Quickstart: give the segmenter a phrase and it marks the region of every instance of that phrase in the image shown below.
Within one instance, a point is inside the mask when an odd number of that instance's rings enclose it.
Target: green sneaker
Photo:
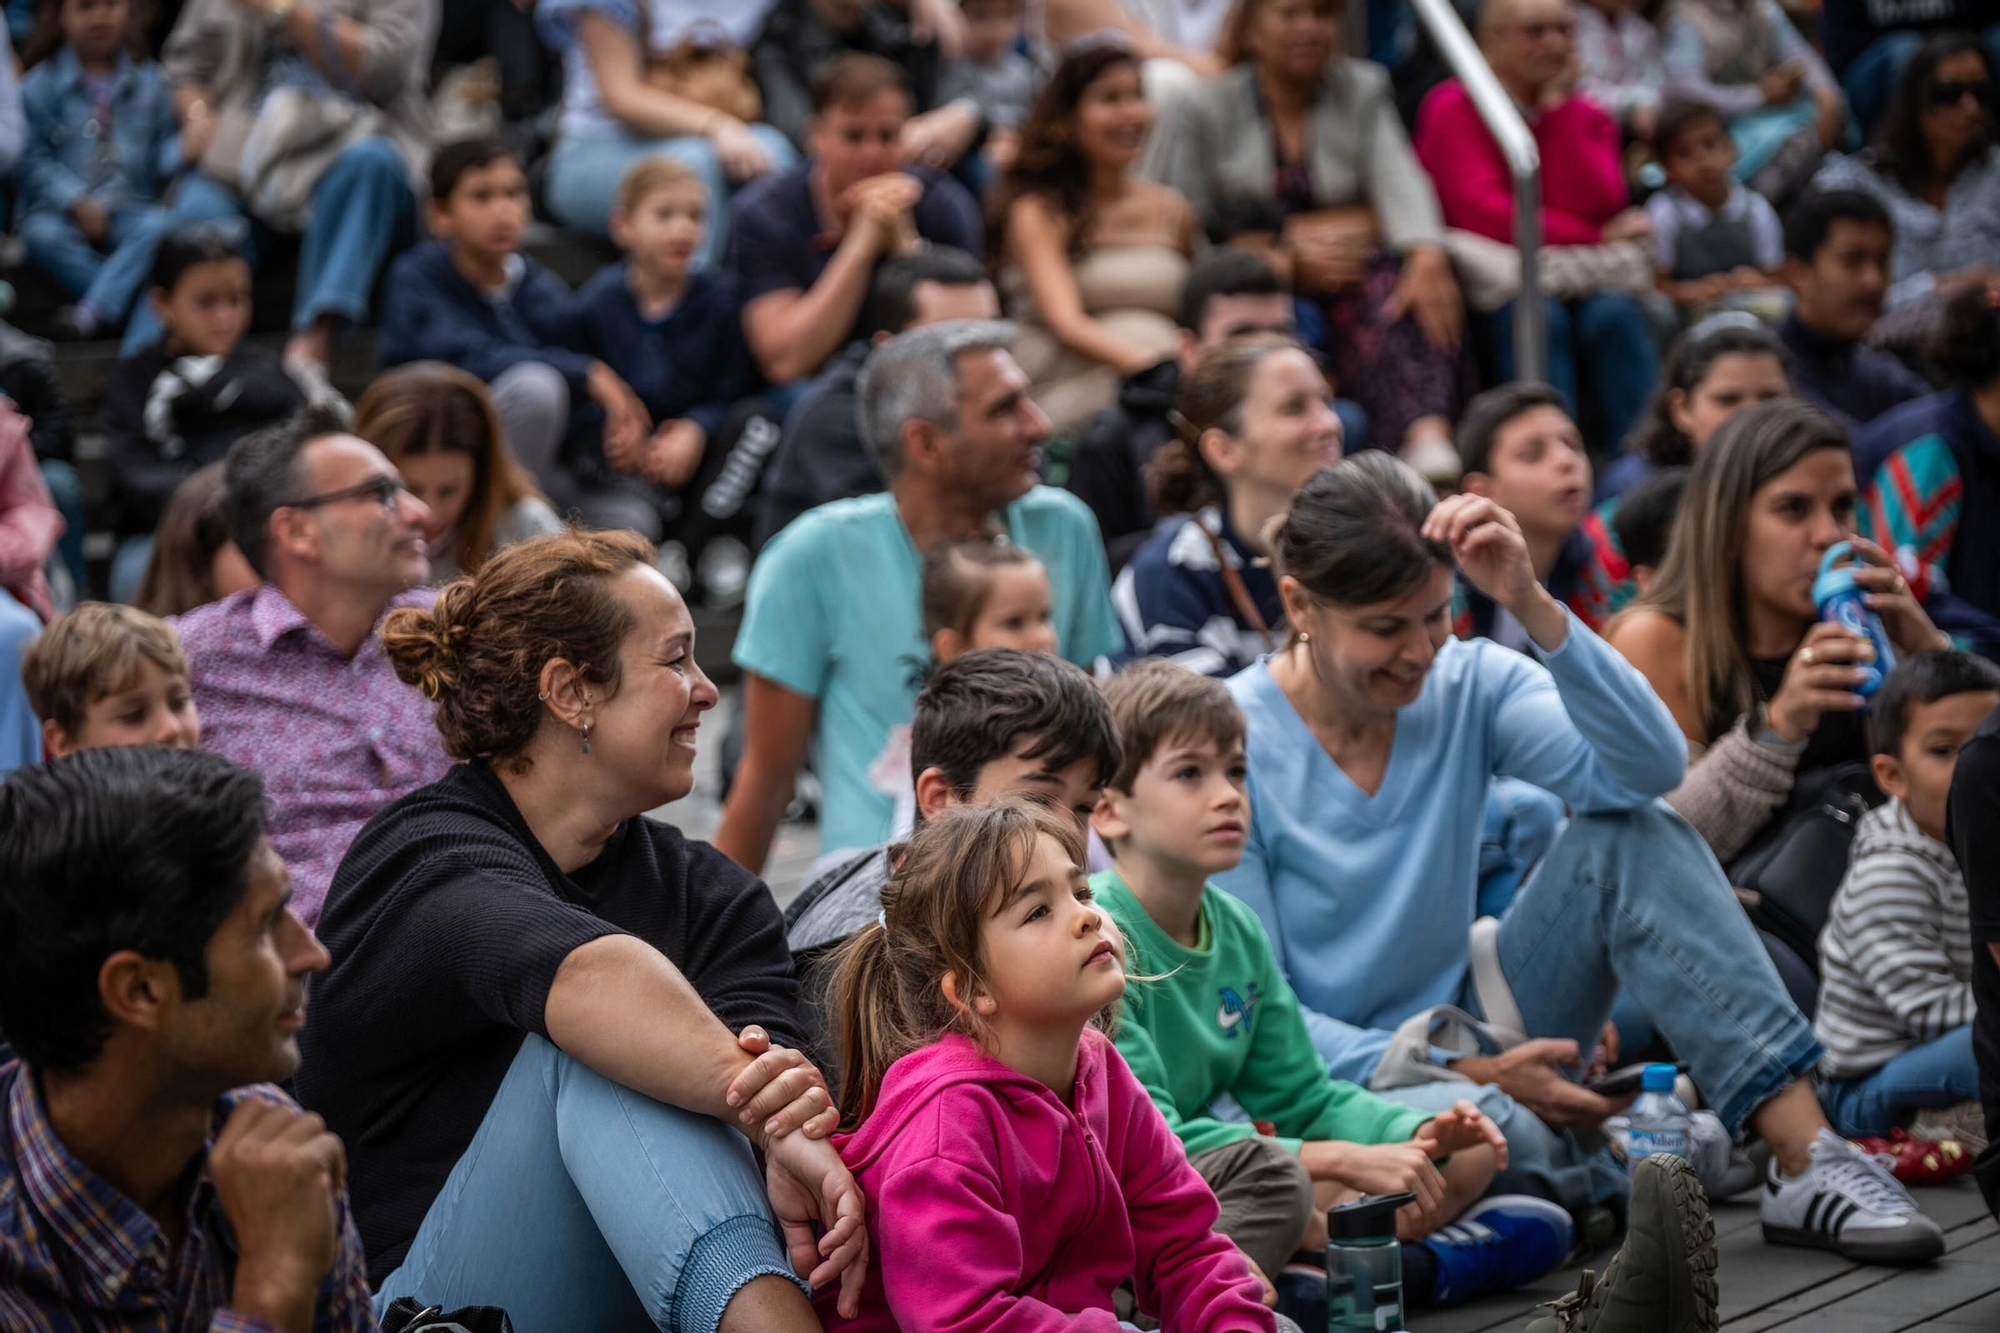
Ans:
[[[1641,1162],[1634,1175],[1627,1240],[1601,1278],[1586,1270],[1577,1291],[1551,1304],[1553,1313],[1529,1324],[1527,1333],[1716,1333],[1718,1326],[1717,1254],[1714,1227],[1705,1195],[1693,1167],[1679,1156],[1653,1155]]]

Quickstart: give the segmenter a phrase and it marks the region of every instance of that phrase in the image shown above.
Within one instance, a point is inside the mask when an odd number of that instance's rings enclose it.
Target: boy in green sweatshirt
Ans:
[[[1128,989],[1115,1043],[1219,1199],[1218,1225],[1264,1273],[1275,1275],[1298,1250],[1320,1251],[1326,1243],[1325,1208],[1363,1194],[1413,1190],[1419,1197],[1399,1214],[1407,1294],[1414,1302],[1450,1303],[1533,1280],[1563,1261],[1573,1238],[1572,1222],[1560,1206],[1520,1196],[1480,1199],[1505,1160],[1505,1136],[1469,1101],[1430,1117],[1329,1076],[1261,923],[1250,908],[1207,882],[1240,862],[1248,832],[1243,715],[1222,683],[1159,659],[1140,662],[1104,685],[1123,755],[1092,822],[1114,857],[1114,867],[1092,877],[1091,888],[1126,940],[1128,973],[1158,978]]]

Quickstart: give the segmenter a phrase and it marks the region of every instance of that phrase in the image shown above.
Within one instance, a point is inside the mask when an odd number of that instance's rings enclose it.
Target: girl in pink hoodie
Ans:
[[[1218,1205],[1146,1093],[1101,1030],[1125,989],[1121,942],[1108,918],[1091,904],[1080,832],[1059,813],[1036,804],[950,808],[918,830],[882,897],[883,915],[839,956],[831,1001],[843,1062],[839,1151],[865,1192],[877,1253],[855,1318],[840,1317],[828,1293],[819,1312],[830,1333],[1038,1333],[1042,1330],[1117,1330],[1111,1294],[1131,1279],[1140,1306],[1170,1333],[1271,1333],[1276,1319],[1260,1300],[1262,1287],[1232,1243],[1212,1231]]]

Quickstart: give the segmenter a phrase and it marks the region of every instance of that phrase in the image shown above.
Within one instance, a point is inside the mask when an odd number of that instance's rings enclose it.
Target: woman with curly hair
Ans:
[[[1115,399],[1120,379],[1166,360],[1175,348],[1179,302],[1193,250],[1197,218],[1182,194],[1134,174],[1154,118],[1142,88],[1139,57],[1122,38],[1102,33],[1071,45],[1022,128],[1015,162],[994,195],[987,234],[1008,311],[1023,324],[1014,352],[1058,434],[1074,430]]]

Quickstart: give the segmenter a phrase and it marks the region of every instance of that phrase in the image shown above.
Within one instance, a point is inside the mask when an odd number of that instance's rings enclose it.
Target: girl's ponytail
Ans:
[[[1026,871],[1038,835],[1055,838],[1078,866],[1084,863],[1084,838],[1074,821],[1045,803],[1025,798],[979,807],[954,805],[922,824],[908,843],[891,852],[899,863],[881,894],[882,917],[843,946],[834,959],[828,1006],[842,1070],[838,1102],[841,1129],[853,1130],[873,1111],[889,1068],[899,1059],[956,1031],[979,1042],[985,1033],[971,1002],[988,988],[981,953],[981,925]],[[958,1004],[946,997],[946,977]]]

